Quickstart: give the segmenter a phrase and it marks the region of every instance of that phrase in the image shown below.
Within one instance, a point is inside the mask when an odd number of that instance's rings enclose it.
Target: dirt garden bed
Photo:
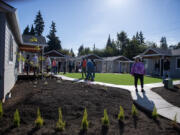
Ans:
[[[174,90],[163,88],[165,87],[161,87],[152,89],[152,91],[156,92],[157,93],[161,96],[167,101],[172,104],[178,107],[180,107],[180,85],[176,85],[174,89]]]
[[[158,118],[159,122],[157,123],[147,114],[139,110],[138,111],[138,119],[135,123],[131,115],[131,109],[133,102],[129,92],[121,89],[112,88],[108,88],[96,85],[95,86],[67,81],[64,81],[58,84],[55,79],[48,79],[48,85],[44,85],[44,81],[40,80],[37,81],[37,85],[34,85],[34,81],[30,80],[19,80],[15,86],[12,91],[12,98],[7,101],[4,105],[4,115],[0,123],[0,135],[61,135],[59,134],[68,135],[78,135],[80,132],[80,127],[84,109],[86,107],[88,112],[89,128],[87,134],[90,135],[102,135],[100,134],[117,135],[121,134],[128,135],[171,135],[175,135],[179,134],[178,131],[174,130],[171,125],[169,120],[162,118]],[[63,119],[67,122],[66,130],[62,133],[55,130],[56,123],[58,118],[58,107],[62,107]],[[107,133],[102,133],[101,119],[103,116],[103,111],[106,107],[109,117],[110,121],[110,125],[109,129]],[[34,125],[34,121],[36,118],[36,113],[39,106],[42,116],[45,122],[44,126],[38,130],[35,130]],[[16,109],[17,107],[20,112],[21,120],[21,124],[19,128],[12,128],[13,115]],[[120,105],[124,108],[125,112],[124,128],[120,127],[118,123],[117,117],[119,110]]]

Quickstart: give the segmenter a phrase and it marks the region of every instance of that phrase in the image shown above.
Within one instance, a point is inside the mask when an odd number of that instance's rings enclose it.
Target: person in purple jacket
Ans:
[[[132,67],[131,72],[131,73],[134,77],[134,83],[136,91],[137,92],[138,91],[137,87],[138,79],[140,79],[141,85],[141,91],[144,92],[145,92],[144,89],[144,78],[145,70],[144,65],[141,61],[139,57],[138,56],[135,60],[135,62]]]

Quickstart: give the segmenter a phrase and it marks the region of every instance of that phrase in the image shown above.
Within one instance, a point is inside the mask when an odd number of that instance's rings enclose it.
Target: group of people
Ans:
[[[82,77],[83,79],[85,74],[85,80],[89,80],[94,81],[95,75],[96,65],[93,59],[88,59],[87,61],[84,57],[81,64],[82,68]]]
[[[51,72],[55,74],[59,73],[61,69],[61,64],[61,63],[56,60],[56,58],[53,58],[51,62],[51,58],[48,56],[47,56],[45,61],[46,69],[47,73]],[[66,72],[66,62],[65,61],[62,63],[63,65],[63,69],[65,75]]]
[[[40,65],[38,56],[37,55],[33,55],[33,56],[31,59],[29,55],[28,54],[25,60],[25,70],[27,75],[29,75],[30,70],[32,69],[34,73],[34,75],[38,74],[40,70],[39,69],[39,65]]]

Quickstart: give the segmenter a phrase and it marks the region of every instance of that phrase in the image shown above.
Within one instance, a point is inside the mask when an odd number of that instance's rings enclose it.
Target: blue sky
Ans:
[[[96,48],[101,48],[105,47],[109,33],[111,36],[111,38],[116,39],[117,32],[121,32],[123,29],[128,35],[130,39],[136,32],[141,30],[144,34],[146,41],[153,41],[159,44],[160,38],[166,35],[168,44],[175,44],[180,41],[180,0],[19,0],[19,2],[10,2],[8,3],[18,9],[18,13],[21,31],[29,24],[29,25],[33,24],[33,21],[39,9],[41,11],[45,22],[45,30],[43,34],[45,36],[48,34],[51,23],[53,20],[56,24],[57,28],[57,34],[62,42],[62,47],[70,49],[71,47],[76,52],[80,45],[83,44],[88,47],[92,48],[94,43],[96,44]]]

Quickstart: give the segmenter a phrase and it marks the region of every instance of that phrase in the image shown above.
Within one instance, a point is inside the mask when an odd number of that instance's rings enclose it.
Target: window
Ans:
[[[13,38],[11,34],[9,41],[9,61],[11,61],[12,63],[13,59]]]
[[[179,56],[176,60],[177,64],[177,68],[180,69],[180,58]]]

